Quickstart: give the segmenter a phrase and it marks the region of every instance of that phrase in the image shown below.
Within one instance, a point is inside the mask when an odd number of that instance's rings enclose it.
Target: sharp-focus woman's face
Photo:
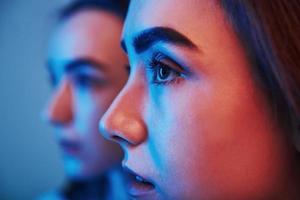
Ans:
[[[123,31],[123,47],[127,52],[131,68],[129,80],[102,119],[100,126],[105,130],[105,135],[120,143],[126,154],[123,164],[135,178],[129,186],[129,193],[138,199],[260,199],[275,199],[284,194],[288,180],[293,172],[291,155],[293,150],[270,116],[267,102],[255,83],[246,55],[231,27],[226,21],[223,10],[210,0],[163,0],[132,0]]]
[[[47,108],[47,119],[57,130],[57,140],[63,153],[65,171],[69,178],[81,179],[101,175],[121,161],[122,155],[121,148],[117,145],[104,139],[98,132],[98,124],[99,120],[110,104],[126,82],[128,74],[125,66],[128,65],[126,56],[121,50],[119,42],[122,30],[122,21],[117,17],[112,14],[102,11],[89,9],[81,11],[62,22],[58,28],[50,44],[50,49],[48,57],[49,61],[49,72],[52,78],[54,88],[53,95]]]

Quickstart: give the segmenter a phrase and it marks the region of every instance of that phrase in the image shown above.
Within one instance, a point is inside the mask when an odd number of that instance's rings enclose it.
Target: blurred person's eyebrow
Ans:
[[[71,60],[70,62],[66,63],[65,70],[65,72],[70,72],[75,71],[81,68],[86,67],[90,67],[104,71],[103,70],[105,69],[104,64],[93,59],[89,58],[79,58],[77,59]]]
[[[159,42],[169,43],[172,44],[181,46],[186,47],[190,49],[197,50],[198,48],[188,37],[179,32],[174,29],[167,27],[154,27],[152,28],[146,29],[142,31],[135,36],[133,40],[133,46],[135,50],[138,54],[142,53],[146,51],[154,45]],[[121,40],[121,45],[124,51],[127,52],[127,49],[124,40]]]
[[[71,61],[66,61],[62,64],[65,72],[70,72],[75,71],[83,67],[92,67],[97,69],[104,70],[105,69],[105,65],[102,63],[93,59],[89,58],[76,58],[78,59],[69,60]],[[51,69],[55,66],[55,62],[52,60],[48,60],[47,64],[47,68],[49,72],[53,72],[53,69]]]
[[[90,58],[80,58],[76,59],[72,59],[74,60],[64,62],[61,67],[65,68],[62,70],[66,73],[70,73],[75,72],[75,71],[85,67],[90,67],[99,70],[105,71],[105,69],[104,64],[101,63]],[[56,85],[57,81],[55,76],[54,74],[53,67],[55,66],[55,62],[51,59],[47,61],[47,69],[50,75],[50,83],[51,81],[52,85]]]

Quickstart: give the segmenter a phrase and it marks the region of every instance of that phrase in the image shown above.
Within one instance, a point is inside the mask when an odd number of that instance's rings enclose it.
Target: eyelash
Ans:
[[[182,73],[174,69],[174,68],[163,62],[161,61],[166,58],[165,57],[165,56],[159,53],[156,53],[151,59],[149,63],[148,68],[151,72],[152,74],[152,78],[151,82],[154,84],[159,85],[166,85],[174,83],[180,80],[181,77],[182,79]],[[168,70],[168,73],[166,79],[168,79],[168,78],[171,80],[159,80],[159,75],[162,69]],[[173,78],[169,78],[169,77],[173,75],[174,76]]]

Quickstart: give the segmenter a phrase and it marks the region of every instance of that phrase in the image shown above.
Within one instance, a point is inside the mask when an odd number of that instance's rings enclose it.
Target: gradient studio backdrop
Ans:
[[[41,110],[50,94],[51,89],[47,81],[47,74],[45,68],[45,62],[47,47],[47,43],[55,21],[54,15],[59,7],[67,2],[66,0],[0,0],[0,114],[0,200],[27,200],[36,198],[39,194],[48,190],[60,184],[63,180],[62,164],[52,131],[48,125],[41,120]]]

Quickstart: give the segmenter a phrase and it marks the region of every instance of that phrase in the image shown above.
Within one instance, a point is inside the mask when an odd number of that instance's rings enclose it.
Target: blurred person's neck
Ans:
[[[62,191],[63,195],[66,199],[74,200],[81,199],[106,199],[107,194],[109,189],[109,182],[108,178],[106,174],[101,175],[87,178],[75,179],[69,179],[67,184],[65,186]]]
[[[122,172],[122,168],[115,168],[105,173],[100,175],[88,177],[80,178],[75,178],[69,179],[62,191],[63,196],[68,200],[91,199],[95,200],[99,199],[103,200],[107,199],[112,200],[123,200],[127,199],[125,187],[125,181]]]

